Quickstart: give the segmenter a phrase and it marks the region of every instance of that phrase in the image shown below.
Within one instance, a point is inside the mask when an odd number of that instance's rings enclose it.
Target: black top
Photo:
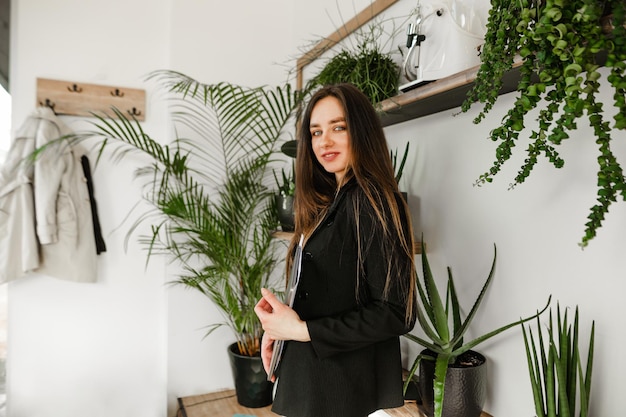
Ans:
[[[387,300],[383,302],[383,292],[386,276],[386,264],[383,260],[381,224],[375,219],[373,209],[354,180],[341,189],[324,220],[311,236],[304,248],[301,279],[293,308],[307,324],[312,341],[305,343],[290,341],[285,344],[284,355],[278,371],[277,389],[272,411],[287,417],[364,417],[379,409],[403,406],[402,373],[399,336],[412,330],[414,323],[405,324],[405,300],[396,285],[390,289]],[[355,201],[359,202],[359,223],[364,262],[357,296],[357,223],[352,208]],[[403,266],[402,279],[410,279],[408,260]]]

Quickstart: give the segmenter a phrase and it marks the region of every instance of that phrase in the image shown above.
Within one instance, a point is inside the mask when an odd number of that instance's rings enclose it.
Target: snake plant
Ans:
[[[539,320],[537,318],[537,337],[538,349],[531,329],[527,330],[522,326],[527,359],[536,413],[536,417],[587,417],[588,413],[593,363],[595,324],[592,322],[586,365],[584,373],[581,362],[579,347],[579,318],[578,307],[576,307],[573,325],[568,322],[567,309],[561,317],[561,310],[557,304],[556,329],[553,323],[552,311],[550,311],[548,330],[548,339],[544,341]],[[579,408],[579,414],[575,412],[577,404]]]
[[[481,343],[513,327],[534,319],[544,312],[548,307],[551,297],[548,300],[546,306],[535,314],[508,324],[474,339],[468,342],[464,342],[464,336],[477,312],[480,305],[494,276],[497,250],[494,244],[494,256],[490,272],[478,296],[465,320],[461,320],[461,310],[451,271],[449,266],[445,304],[438,290],[424,249],[421,254],[423,278],[423,284],[417,276],[416,283],[421,301],[418,305],[417,314],[418,323],[429,340],[410,334],[403,335],[408,339],[430,350],[436,354],[436,358],[429,358],[418,356],[413,363],[404,387],[405,391],[418,368],[421,360],[435,360],[434,401],[434,417],[441,417],[443,408],[445,380],[448,367],[453,364],[456,358]]]

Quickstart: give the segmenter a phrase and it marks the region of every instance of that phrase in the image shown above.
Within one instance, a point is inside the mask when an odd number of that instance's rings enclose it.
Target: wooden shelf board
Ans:
[[[378,109],[383,127],[396,124],[461,106],[465,100],[468,92],[473,86],[480,65],[418,87],[412,90],[402,93],[378,103]],[[518,55],[512,69],[503,76],[503,85],[499,92],[500,95],[516,91],[520,76],[519,68],[522,62]],[[613,31],[613,14],[602,17],[600,24],[603,32],[608,35]],[[598,53],[597,62],[602,67],[606,61],[606,51]]]
[[[429,83],[380,102],[378,109],[383,126],[388,126],[458,107],[464,102],[468,91],[472,88],[479,66],[472,68]],[[498,94],[504,94],[516,90],[520,77],[519,68],[520,62],[517,62],[512,70],[505,74],[503,78],[503,86]]]
[[[290,241],[291,240],[293,236],[293,232],[288,232],[277,230],[278,231],[273,231],[272,234],[273,237],[278,239]]]
[[[124,87],[110,86],[41,78],[37,78],[37,105],[50,107],[57,115],[71,115],[89,117],[93,117],[93,113],[114,117],[118,116],[112,110],[113,106],[129,117],[133,116],[140,121],[145,120],[146,112],[146,105],[145,90]]]

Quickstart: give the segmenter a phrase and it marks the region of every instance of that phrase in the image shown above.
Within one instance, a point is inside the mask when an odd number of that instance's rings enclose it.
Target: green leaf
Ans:
[[[428,298],[428,303],[429,309],[432,313],[432,319],[434,327],[439,337],[439,339],[445,342],[449,341],[450,337],[447,317],[443,303],[435,282],[426,254],[426,250],[422,250],[422,260],[424,279],[424,285]]]
[[[449,362],[451,360],[450,356],[443,353],[439,353],[436,360],[435,367],[435,379],[433,383],[434,393],[434,417],[441,417],[442,415],[444,400],[446,376]]]

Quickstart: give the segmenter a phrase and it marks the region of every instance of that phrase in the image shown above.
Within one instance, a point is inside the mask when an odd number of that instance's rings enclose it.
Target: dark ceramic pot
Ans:
[[[260,356],[246,356],[240,354],[236,343],[229,346],[228,350],[238,403],[244,407],[253,408],[257,408],[264,407],[272,403],[272,395],[273,383],[267,381],[267,375],[264,369]]]
[[[442,412],[442,417],[479,417],[482,411],[486,397],[487,366],[485,357],[479,353],[471,350],[459,357],[455,363],[448,368],[444,390],[444,402]],[[434,417],[434,399],[433,386],[435,366],[435,361],[423,360],[420,362],[419,383],[419,390],[422,401],[422,410],[429,417]],[[435,356],[430,350],[423,350],[422,355]],[[458,362],[474,363],[474,366],[462,365]]]
[[[294,231],[295,226],[294,207],[293,208],[294,200],[294,196],[285,196],[278,194],[275,199],[278,213],[278,217],[281,225],[281,229],[286,232],[290,232]]]

